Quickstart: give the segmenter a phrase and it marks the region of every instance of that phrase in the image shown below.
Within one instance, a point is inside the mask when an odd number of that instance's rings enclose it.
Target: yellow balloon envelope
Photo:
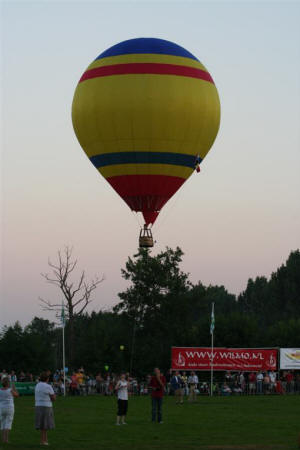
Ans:
[[[74,96],[72,110],[72,117],[75,133],[82,147],[93,164],[134,212],[139,211],[143,213],[147,225],[154,222],[161,209],[199,165],[210,149],[217,135],[220,119],[220,104],[217,90],[212,78],[205,67],[188,51],[176,44],[165,40],[150,38],[139,38],[122,42],[108,49],[95,59],[83,74],[77,86]]]

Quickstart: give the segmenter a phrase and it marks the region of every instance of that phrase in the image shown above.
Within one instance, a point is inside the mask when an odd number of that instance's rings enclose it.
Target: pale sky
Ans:
[[[117,302],[117,294],[127,286],[119,273],[129,255],[136,254],[139,226],[135,216],[90,163],[74,135],[71,119],[71,104],[76,85],[84,70],[102,51],[123,40],[138,37],[156,37],[174,41],[195,55],[209,70],[219,91],[221,106],[221,127],[215,143],[202,165],[200,174],[194,174],[164,209],[153,230],[156,241],[154,254],[166,247],[180,246],[185,254],[182,269],[190,273],[191,281],[222,285],[235,295],[245,289],[249,277],[268,276],[285,261],[291,251],[300,247],[300,2],[176,2],[142,1],[134,2],[74,2],[70,1],[2,2],[1,33],[1,137],[2,159],[1,237],[2,279],[0,326],[20,320],[25,325],[36,315],[51,319],[51,315],[42,312],[38,300],[39,296],[61,302],[60,294],[41,278],[40,273],[47,271],[48,256],[54,261],[57,250],[66,245],[73,245],[79,268],[84,268],[90,276],[105,274],[106,279],[98,289],[90,310],[110,307]]]

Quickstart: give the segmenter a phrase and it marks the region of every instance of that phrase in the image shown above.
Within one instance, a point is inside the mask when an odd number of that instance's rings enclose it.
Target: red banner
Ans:
[[[277,349],[245,349],[223,348],[214,348],[213,353],[213,369],[216,370],[249,371],[270,370],[276,370],[277,364]],[[198,371],[211,369],[212,355],[211,348],[185,347],[172,347],[172,369],[185,370],[193,370]]]

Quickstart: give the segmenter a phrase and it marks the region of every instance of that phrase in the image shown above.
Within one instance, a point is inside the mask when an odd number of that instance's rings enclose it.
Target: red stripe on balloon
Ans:
[[[133,211],[148,212],[160,211],[166,202],[170,199],[186,180],[184,178],[161,175],[124,175],[120,176],[116,176],[105,178]]]
[[[86,71],[82,76],[79,82],[95,78],[115,75],[136,74],[147,74],[170,75],[174,75],[195,78],[201,79],[210,82],[214,84],[213,80],[209,73],[201,69],[186,66],[169,64],[151,63],[128,63],[124,64],[120,64],[97,67]]]

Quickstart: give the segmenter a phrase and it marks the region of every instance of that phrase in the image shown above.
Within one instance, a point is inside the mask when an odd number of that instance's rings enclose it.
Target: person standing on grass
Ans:
[[[188,396],[189,392],[188,385],[188,378],[185,371],[184,371],[181,376],[182,381],[183,385],[183,396]]]
[[[71,377],[70,390],[71,395],[78,395],[80,394],[79,389],[78,381],[77,377],[76,372],[73,372]]]
[[[179,373],[179,371],[176,371],[174,375],[172,376],[171,381],[171,385],[172,389],[174,392],[176,404],[183,404],[183,386],[182,388],[183,382]]]
[[[101,394],[102,393],[101,391],[103,380],[101,373],[99,372],[96,376],[96,390],[97,394]]]
[[[272,393],[274,393],[276,384],[276,375],[274,371],[272,369],[269,373],[270,381],[270,388]]]
[[[10,387],[10,381],[8,377],[2,378],[2,387],[0,390],[0,416],[2,436],[2,443],[8,443],[8,436],[11,429],[14,416],[14,397],[18,397],[19,395],[14,386]]]
[[[40,430],[41,438],[40,445],[49,445],[48,442],[47,431],[55,428],[53,410],[52,406],[52,402],[56,400],[56,396],[51,385],[48,384],[49,380],[49,375],[47,372],[43,372],[40,377],[40,380],[37,384],[35,388],[35,429]]]
[[[126,381],[126,376],[125,374],[121,374],[120,378],[115,387],[116,392],[117,390],[118,405],[117,416],[117,420],[116,425],[126,425],[125,419],[128,409],[128,392],[129,384],[127,380]]]
[[[264,377],[262,372],[260,371],[259,371],[256,376],[257,392],[258,394],[262,394],[263,392],[263,379]]]
[[[197,392],[196,392],[199,380],[198,381],[198,376],[196,375],[194,371],[193,370],[188,378],[189,390],[189,402],[195,402],[197,398]]]
[[[151,377],[149,385],[151,389],[152,405],[152,422],[155,422],[157,417],[158,423],[162,424],[162,406],[164,391],[166,383],[166,379],[160,372],[159,368],[154,368],[154,375]]]
[[[14,371],[11,371],[10,378],[11,382],[13,383],[17,382],[17,377]]]
[[[251,395],[255,394],[256,390],[256,374],[253,372],[252,371],[248,377],[249,385],[249,394]]]
[[[266,372],[263,379],[263,390],[264,394],[269,394],[270,392],[270,377],[268,373],[269,372]]]

